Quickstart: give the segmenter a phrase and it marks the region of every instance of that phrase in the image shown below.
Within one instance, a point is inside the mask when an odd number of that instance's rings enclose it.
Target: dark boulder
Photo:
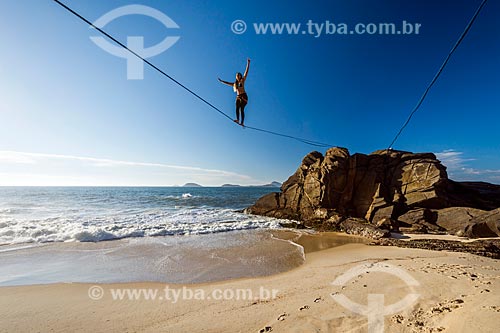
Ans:
[[[473,238],[484,237],[496,237],[500,236],[500,208],[495,210],[483,213],[471,219],[469,226],[468,224],[464,229],[464,236]]]
[[[356,235],[368,238],[377,239],[391,236],[389,230],[384,230],[376,227],[370,224],[365,220],[357,218],[348,218],[340,223],[340,230],[348,234]]]
[[[343,221],[349,218],[362,218],[373,225],[390,226],[393,231],[399,227],[409,231],[432,232],[440,232],[444,230],[472,235],[485,234],[487,229],[494,233],[496,224],[491,222],[494,217],[479,221],[472,222],[467,215],[467,210],[454,211],[449,207],[467,207],[486,211],[500,207],[500,186],[484,183],[459,183],[448,179],[445,166],[431,153],[413,153],[401,151],[381,150],[368,155],[364,154],[351,155],[346,148],[333,147],[327,150],[325,155],[315,151],[306,155],[296,172],[282,184],[280,193],[267,194],[246,210],[250,213],[300,221],[307,226],[330,225],[325,222],[333,216],[341,216]],[[466,230],[465,226],[478,223],[482,226],[470,227]]]

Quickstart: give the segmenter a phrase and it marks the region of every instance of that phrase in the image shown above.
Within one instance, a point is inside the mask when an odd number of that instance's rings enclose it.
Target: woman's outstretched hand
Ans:
[[[251,58],[247,58],[247,63],[250,63],[251,60],[249,59]]]

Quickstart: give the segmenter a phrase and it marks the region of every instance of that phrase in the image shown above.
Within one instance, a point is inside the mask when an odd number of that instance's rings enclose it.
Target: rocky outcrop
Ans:
[[[459,183],[448,179],[445,166],[431,153],[413,153],[401,151],[381,150],[368,155],[362,154],[351,155],[347,149],[336,147],[328,149],[325,155],[315,151],[305,156],[297,171],[281,186],[281,192],[269,194],[258,200],[255,205],[246,210],[250,213],[300,221],[307,225],[319,225],[330,224],[336,228],[340,227],[340,223],[331,223],[331,218],[341,221],[351,218],[363,219],[365,225],[397,230],[424,232],[442,232],[447,230],[477,236],[499,231],[497,225],[493,222],[498,214],[489,215],[483,220],[470,220],[466,210],[453,211],[451,207],[468,207],[477,209],[473,215],[478,217],[486,211],[500,207],[500,186],[484,183]],[[460,221],[453,220],[452,216],[461,216]],[[485,227],[474,226],[480,223]]]
[[[375,226],[365,223],[367,222],[362,220],[351,218],[347,218],[349,219],[344,220],[339,224],[340,230],[348,234],[356,235],[374,239],[378,239],[390,236],[390,232],[387,230],[381,229]]]
[[[500,208],[495,210],[481,214],[475,217],[471,220],[469,225],[464,228],[464,236],[469,237],[495,237],[500,236]]]
[[[401,232],[426,233],[430,232],[434,233],[438,233],[447,230],[436,223],[437,219],[437,212],[431,210],[427,208],[417,208],[412,210],[411,210],[398,217],[399,224]]]
[[[491,211],[487,211],[468,207],[453,207],[435,211],[437,215],[436,224],[445,229],[448,233],[460,236],[475,238],[482,237],[495,237],[500,236],[500,208]]]
[[[396,246],[406,248],[411,248],[424,249],[436,251],[448,251],[470,253],[477,255],[488,257],[496,259],[500,259],[500,239],[490,240],[480,239],[469,242],[455,241],[436,239],[419,239],[403,240],[391,238],[389,239],[384,239],[376,240],[368,245],[387,246]]]
[[[467,207],[451,207],[435,211],[436,217],[436,224],[449,232],[447,233],[454,234],[460,236],[464,235],[465,228],[473,223],[472,220],[476,217],[486,212],[483,210]]]

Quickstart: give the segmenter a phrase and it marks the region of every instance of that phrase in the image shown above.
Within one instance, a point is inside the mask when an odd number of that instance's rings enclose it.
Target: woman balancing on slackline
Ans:
[[[250,59],[247,59],[246,69],[243,75],[239,72],[236,75],[236,80],[234,83],[225,81],[218,78],[218,80],[222,83],[233,87],[233,91],[237,93],[236,102],[236,119],[233,121],[244,127],[244,117],[245,119],[244,109],[248,102],[248,97],[245,91],[244,85],[248,74],[250,63]],[[240,120],[240,113],[241,115],[241,123]]]

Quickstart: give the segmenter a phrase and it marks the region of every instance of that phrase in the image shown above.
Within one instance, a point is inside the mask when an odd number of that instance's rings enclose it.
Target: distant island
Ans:
[[[263,185],[251,185],[245,186],[234,184],[224,184],[220,187],[273,187],[280,188],[282,184],[278,182],[274,181],[273,182]]]
[[[282,186],[282,183],[275,181],[274,181],[269,184],[263,185],[260,187],[278,187],[278,188]]]
[[[203,186],[196,183],[187,183],[182,186],[183,187],[203,187]]]
[[[271,182],[272,183],[261,185],[245,185],[233,184],[229,184],[229,183],[221,185],[220,187],[228,188],[237,187],[263,187],[276,188],[280,188],[282,184],[279,182],[275,181]],[[183,187],[204,187],[201,185],[196,183],[190,182],[180,186]]]

